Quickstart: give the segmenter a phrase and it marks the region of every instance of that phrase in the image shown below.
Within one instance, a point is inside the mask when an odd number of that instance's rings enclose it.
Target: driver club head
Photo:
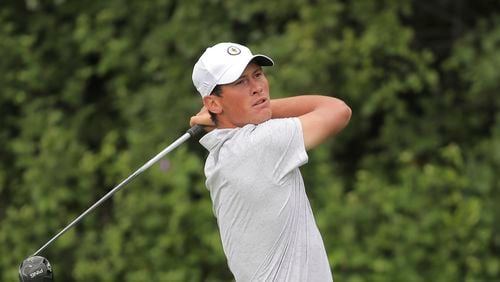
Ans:
[[[49,261],[45,258],[41,256],[31,256],[23,261],[19,268],[19,276],[20,282],[53,282],[53,273],[52,268]]]

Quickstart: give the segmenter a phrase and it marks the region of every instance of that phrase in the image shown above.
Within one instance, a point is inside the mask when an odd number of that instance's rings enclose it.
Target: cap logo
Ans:
[[[227,48],[227,53],[231,55],[237,55],[241,53],[241,51],[238,47],[234,46],[231,46]]]

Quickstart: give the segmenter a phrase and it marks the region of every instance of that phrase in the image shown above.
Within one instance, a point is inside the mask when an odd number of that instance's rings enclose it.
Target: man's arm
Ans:
[[[336,134],[344,128],[349,122],[351,115],[351,109],[341,100],[332,97],[315,95],[305,95],[279,99],[275,99],[271,100],[272,114],[272,118],[298,117],[301,123],[303,132],[305,146],[307,150],[311,149],[325,141],[328,137]]]

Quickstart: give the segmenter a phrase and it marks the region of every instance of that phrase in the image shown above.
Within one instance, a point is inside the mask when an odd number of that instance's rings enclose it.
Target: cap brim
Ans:
[[[252,62],[254,62],[261,66],[271,66],[275,65],[271,58],[267,57],[268,56],[258,54],[253,56],[248,60],[244,63],[236,65],[231,68],[219,79],[218,84],[227,84],[231,83],[235,81],[240,77],[247,66]]]
[[[255,62],[259,65],[262,66],[273,66],[274,64],[273,60],[267,56],[259,54],[255,55],[254,55],[250,62],[254,61]]]

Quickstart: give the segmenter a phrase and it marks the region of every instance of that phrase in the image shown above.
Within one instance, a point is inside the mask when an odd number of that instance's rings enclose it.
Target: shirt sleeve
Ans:
[[[252,151],[265,169],[270,169],[275,180],[279,181],[284,178],[287,174],[300,167],[308,161],[308,157],[305,148],[303,134],[301,124],[299,118],[285,118],[283,119],[272,119],[256,126],[250,136],[252,140],[251,144],[255,146]]]

